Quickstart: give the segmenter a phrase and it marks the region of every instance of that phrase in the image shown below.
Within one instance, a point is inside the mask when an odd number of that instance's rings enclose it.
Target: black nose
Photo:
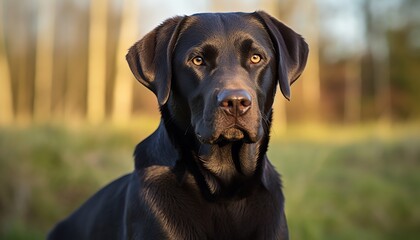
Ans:
[[[221,108],[227,113],[234,116],[239,116],[244,114],[251,108],[252,100],[251,96],[247,91],[243,90],[221,90],[217,96],[217,100],[220,108]]]

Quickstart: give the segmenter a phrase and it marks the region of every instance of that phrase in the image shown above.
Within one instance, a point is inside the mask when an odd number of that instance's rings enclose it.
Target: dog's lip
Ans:
[[[200,133],[196,133],[196,136],[199,141],[200,142],[204,144],[214,144],[216,143],[218,138],[220,138],[216,135],[211,135],[210,137],[206,137],[204,136]]]
[[[196,133],[197,138],[201,143],[208,144],[217,144],[242,141],[248,143],[252,143],[256,142],[258,137],[256,136],[251,136],[248,131],[238,126],[234,125],[226,128],[224,130],[218,131],[214,131],[212,135],[211,136],[206,138],[199,133]]]
[[[230,142],[238,141],[244,139],[248,134],[243,130],[239,128],[235,127],[230,127],[232,128],[228,128],[222,132],[219,138],[219,139],[222,138],[222,140],[226,140]]]

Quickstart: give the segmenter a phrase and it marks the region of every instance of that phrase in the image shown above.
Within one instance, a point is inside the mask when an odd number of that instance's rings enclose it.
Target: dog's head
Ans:
[[[305,66],[308,53],[308,48],[303,38],[285,25],[264,12],[236,13],[200,14],[169,19],[149,33],[128,50],[127,58],[131,71],[138,80],[156,94],[160,107],[168,103],[171,116],[181,129],[193,129],[198,140],[203,143],[212,144],[237,141],[256,142],[261,138],[264,132],[264,123],[271,111],[277,83],[279,83],[284,98],[290,99],[290,85],[299,77]]]

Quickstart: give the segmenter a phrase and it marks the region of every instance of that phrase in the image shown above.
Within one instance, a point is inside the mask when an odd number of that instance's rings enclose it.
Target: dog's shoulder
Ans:
[[[135,165],[135,169],[145,169],[152,166],[166,166],[173,167],[178,159],[178,153],[172,143],[165,128],[161,122],[157,130],[155,131],[145,139],[138,144],[137,145],[134,152]],[[157,169],[151,168],[150,171],[154,171]]]

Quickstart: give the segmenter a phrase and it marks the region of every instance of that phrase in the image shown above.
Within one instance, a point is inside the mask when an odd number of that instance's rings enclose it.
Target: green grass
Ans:
[[[293,127],[286,133],[274,133],[269,150],[270,159],[281,173],[286,197],[286,209],[290,232],[292,239],[417,239],[420,234],[420,206],[418,202],[420,198],[420,125],[393,129],[386,129],[371,127],[347,128],[315,128],[311,126]],[[153,130],[154,125],[137,124],[137,126],[122,127],[108,126],[75,128],[51,126],[8,129],[0,129],[0,239],[44,239],[47,231],[57,220],[68,214],[102,186],[121,175],[132,170],[133,163],[131,157],[135,144]]]
[[[353,129],[351,134],[341,131],[330,132],[317,141],[304,139],[281,140],[277,138],[272,142],[272,146],[278,146],[275,151],[272,147],[269,155],[278,170],[282,173],[286,198],[286,211],[289,223],[292,239],[418,239],[420,232],[420,207],[418,203],[420,196],[420,133],[418,128],[408,128],[408,129],[383,133],[382,131]]]

